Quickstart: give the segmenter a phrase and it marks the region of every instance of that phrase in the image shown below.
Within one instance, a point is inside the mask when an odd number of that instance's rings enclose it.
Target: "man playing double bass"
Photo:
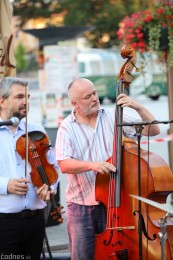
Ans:
[[[54,189],[56,189],[58,182],[51,186],[52,190],[48,190],[48,185],[44,184],[38,189],[33,185],[30,175],[31,169],[31,165],[26,166],[27,161],[21,157],[16,148],[16,142],[22,135],[26,135],[26,122],[27,126],[28,132],[35,131],[45,132],[44,128],[35,123],[27,122],[27,110],[29,95],[27,90],[28,82],[18,78],[6,77],[0,81],[0,163],[0,259],[29,259],[36,260],[40,259],[45,231],[44,208],[46,207],[46,203],[50,198],[50,194],[54,193]],[[57,170],[59,169],[54,156],[53,150],[50,149],[48,155],[48,159]],[[17,118],[18,123],[14,122]]]
[[[68,96],[74,108],[72,112],[62,123],[58,130],[56,144],[56,159],[58,160],[61,172],[67,174],[68,183],[66,191],[67,209],[67,225],[69,236],[72,260],[94,260],[94,245],[95,235],[104,231],[106,222],[105,211],[104,206],[97,201],[95,197],[95,183],[97,173],[108,173],[111,171],[116,172],[115,166],[105,161],[112,156],[115,110],[101,109],[99,99],[94,85],[89,79],[81,78],[73,81],[68,88]],[[124,122],[137,121],[151,121],[155,120],[153,115],[145,108],[140,104],[125,94],[120,94],[117,98],[117,105],[124,107],[129,107],[135,110],[139,114],[139,118],[133,117],[129,114],[124,114]],[[148,126],[143,126],[142,135],[149,135],[153,136],[159,134],[159,125],[153,124],[148,132]],[[136,132],[134,127],[124,127],[124,135],[132,139],[136,139]]]

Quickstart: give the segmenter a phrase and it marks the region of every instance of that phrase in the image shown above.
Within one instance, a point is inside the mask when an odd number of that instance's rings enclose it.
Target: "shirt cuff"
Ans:
[[[9,178],[1,177],[0,178],[0,194],[3,195],[7,195],[8,194],[8,190],[7,190]]]

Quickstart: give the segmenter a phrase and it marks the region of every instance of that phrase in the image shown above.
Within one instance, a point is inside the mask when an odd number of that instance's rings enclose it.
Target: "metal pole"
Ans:
[[[169,117],[170,119],[173,118],[173,67],[168,67],[167,77],[168,89],[168,101],[169,113]],[[169,157],[169,161],[170,167],[173,173],[173,142],[169,142],[168,145]],[[170,123],[170,128],[168,130],[168,134],[172,134],[173,132],[173,125],[171,124]]]

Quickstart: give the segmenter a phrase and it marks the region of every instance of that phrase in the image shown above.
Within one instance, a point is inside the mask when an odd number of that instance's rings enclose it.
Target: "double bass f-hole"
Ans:
[[[51,145],[47,136],[45,133],[38,131],[33,131],[28,133],[28,160],[31,166],[31,170],[30,174],[32,182],[35,186],[39,188],[40,187],[44,184],[47,184],[50,190],[50,186],[54,184],[58,179],[58,173],[53,164],[50,164],[47,157],[48,151],[50,149]],[[60,223],[64,222],[63,221],[62,214],[65,212],[61,212],[62,206],[57,206],[57,205],[54,198],[54,194],[50,194],[50,198],[54,211],[50,213],[54,220],[55,219]],[[25,159],[26,155],[26,148],[25,150],[26,140],[25,142],[26,135],[23,135],[17,140],[16,144],[16,148],[22,159]]]

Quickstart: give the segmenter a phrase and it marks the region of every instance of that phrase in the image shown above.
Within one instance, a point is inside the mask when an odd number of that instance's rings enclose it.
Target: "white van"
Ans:
[[[85,49],[87,50],[79,51],[77,57],[79,69],[79,76],[81,77],[85,77],[91,80],[95,84],[99,97],[100,101],[102,102],[105,97],[108,98],[114,102],[116,98],[116,90],[117,76],[120,70],[123,60],[121,56],[119,55],[117,51],[110,50],[96,49]]]
[[[109,75],[117,75],[120,69],[119,64],[118,55],[112,51],[109,51],[97,49],[88,49],[85,51],[79,52],[77,58],[79,66],[79,72],[81,77],[89,76],[104,75],[104,76]]]

